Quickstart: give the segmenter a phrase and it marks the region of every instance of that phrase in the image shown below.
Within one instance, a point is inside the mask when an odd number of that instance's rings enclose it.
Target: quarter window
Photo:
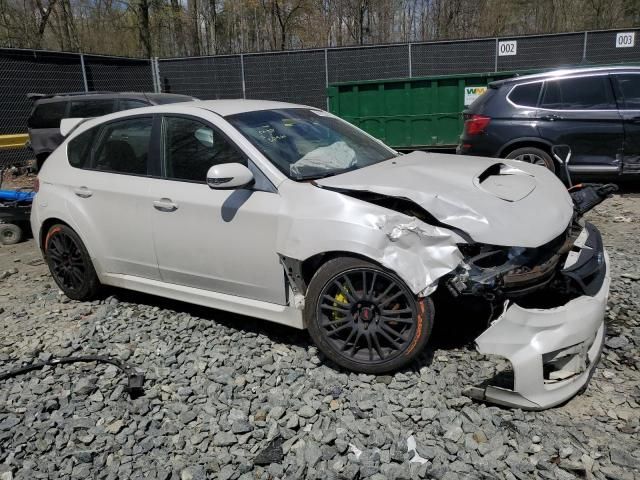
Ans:
[[[196,120],[180,117],[165,117],[163,121],[164,153],[164,160],[166,176],[172,179],[205,182],[208,169],[213,165],[227,163],[240,163],[246,166],[247,162],[245,157],[218,131],[210,126]]]
[[[564,110],[604,110],[616,108],[610,83],[608,76],[591,76],[587,77],[563,79],[546,81],[541,106],[542,108]]]
[[[538,82],[537,83],[525,84],[516,86],[509,94],[509,99],[514,103],[521,106],[532,107],[536,107],[538,102],[539,95],[542,83]]]
[[[91,151],[98,128],[92,128],[82,133],[71,140],[70,141],[67,148],[69,162],[71,166],[78,168],[84,168],[90,166],[91,155]]]
[[[69,117],[72,118],[92,118],[108,114],[114,111],[114,100],[99,100],[80,100],[72,101],[70,106]]]
[[[94,154],[94,169],[102,171],[140,175],[146,175],[148,170],[149,147],[152,129],[152,117],[143,117],[141,118],[132,118],[108,123],[102,127],[100,136],[101,140]]]
[[[623,104],[624,109],[633,110],[640,110],[640,75],[631,74],[629,75],[616,75],[616,77],[620,92],[622,96]]]

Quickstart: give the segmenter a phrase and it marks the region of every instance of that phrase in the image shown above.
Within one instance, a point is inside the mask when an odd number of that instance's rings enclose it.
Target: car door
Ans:
[[[152,147],[153,116],[137,116],[115,120],[86,131],[73,139],[68,146],[69,164],[77,169],[69,178],[70,196],[75,200],[68,202],[71,214],[104,272],[115,274],[124,274],[159,280],[160,276],[154,251],[149,205],[152,201],[149,190],[150,175],[160,171]]]
[[[572,153],[569,166],[570,170],[578,172],[596,172],[617,171],[621,161],[624,133],[621,117],[618,112],[608,73],[568,78],[546,79],[544,86],[537,116],[540,135],[554,145],[570,145]]]
[[[162,136],[163,180],[155,181],[153,187],[154,207],[152,211],[154,241],[161,277],[166,282],[284,305],[286,301],[284,271],[276,251],[276,240],[281,199],[275,188],[247,157],[217,126],[196,117],[165,115],[163,119]],[[238,162],[247,166],[254,172],[255,184],[250,188],[227,190],[213,190],[206,183],[206,173],[213,164]]]
[[[622,169],[623,173],[640,173],[640,72],[636,73],[623,73],[611,75],[615,83],[619,109],[624,125],[624,143],[623,162]]]

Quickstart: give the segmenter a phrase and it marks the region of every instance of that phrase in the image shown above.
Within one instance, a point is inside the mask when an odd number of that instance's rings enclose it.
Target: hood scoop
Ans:
[[[510,202],[515,202],[521,200],[526,197],[534,191],[536,184],[535,178],[529,173],[512,166],[501,163],[495,163],[486,169],[474,179],[474,185],[481,190],[503,200]]]

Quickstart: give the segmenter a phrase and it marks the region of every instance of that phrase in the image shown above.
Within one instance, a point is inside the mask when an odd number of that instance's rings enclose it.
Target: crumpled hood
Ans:
[[[476,242],[509,246],[537,247],[550,241],[562,233],[567,227],[573,215],[573,204],[565,187],[554,174],[545,168],[518,161],[435,153],[413,152],[372,166],[316,181],[319,186],[342,190],[365,191],[389,196],[406,198],[418,204],[442,223],[461,229],[471,236]]]

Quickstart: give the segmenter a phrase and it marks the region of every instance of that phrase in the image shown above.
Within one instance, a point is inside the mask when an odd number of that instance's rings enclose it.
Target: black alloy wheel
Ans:
[[[72,229],[65,225],[55,225],[49,229],[44,243],[45,257],[51,273],[57,285],[69,298],[77,300],[84,300],[94,296],[99,286],[99,282],[88,253],[79,237]]]
[[[396,275],[368,262],[351,258],[343,258],[329,261],[319,271],[321,277],[325,277],[326,266],[335,271],[326,276],[313,304],[314,318],[308,324],[311,336],[325,354],[340,365],[353,370],[371,373],[381,373],[396,369],[413,359],[423,348],[431,331],[433,310],[431,301],[427,299],[418,300],[415,296]],[[309,290],[312,295],[313,284],[319,273],[313,279]],[[351,265],[346,268],[339,268],[346,263]]]

